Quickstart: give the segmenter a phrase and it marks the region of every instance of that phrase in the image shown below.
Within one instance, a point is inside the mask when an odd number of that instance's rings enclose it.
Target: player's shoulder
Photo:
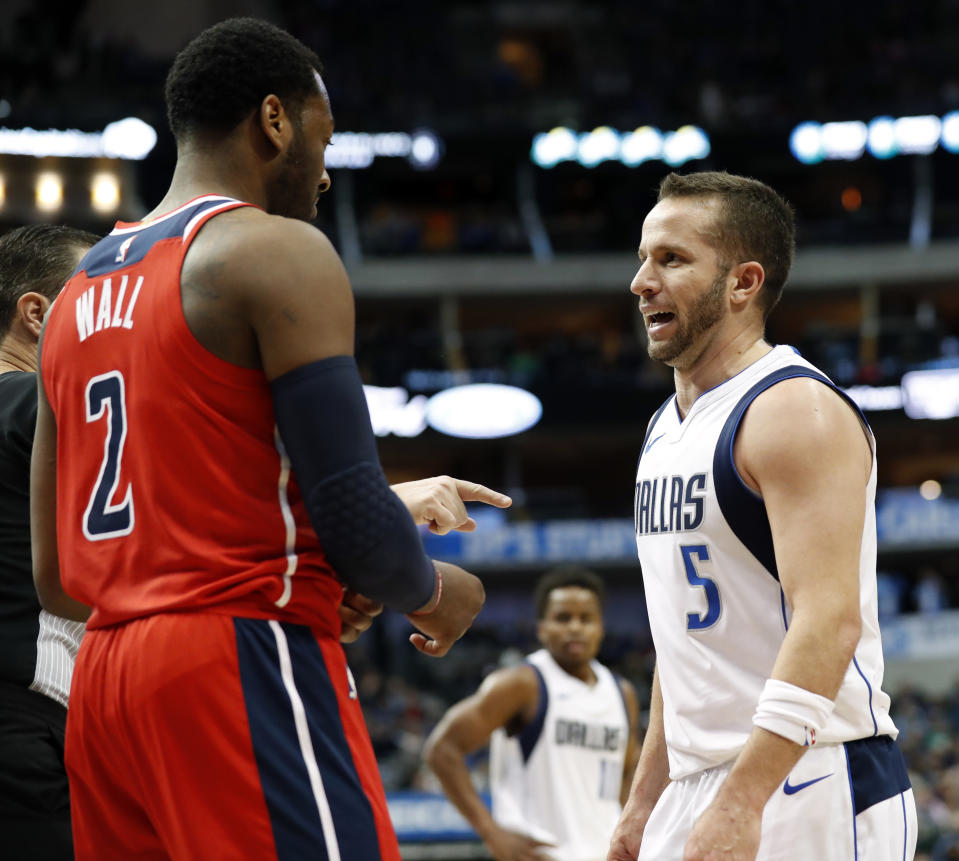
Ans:
[[[272,292],[294,285],[322,285],[329,289],[349,290],[349,283],[342,263],[330,240],[320,230],[306,222],[270,214],[252,207],[241,207],[223,213],[210,220],[196,236],[184,264],[184,276],[189,280],[197,278],[212,285],[222,284],[241,291],[246,287],[259,289],[265,286]]]
[[[490,673],[483,681],[480,688],[480,693],[487,696],[492,695],[505,695],[524,700],[538,697],[540,676],[536,668],[530,662],[524,661],[511,666],[499,668]]]
[[[811,469],[825,468],[828,458],[850,459],[862,456],[867,472],[872,446],[867,425],[858,410],[833,387],[819,378],[800,376],[781,381],[760,393],[748,407],[737,435],[735,455],[737,465],[741,473],[761,485],[767,480],[787,481]]]
[[[810,375],[790,377],[766,388],[756,396],[749,406],[744,419],[744,429],[776,439],[802,438],[815,440],[829,435],[838,426],[859,427],[860,421],[859,414],[849,401],[831,384],[811,371]]]
[[[339,259],[332,244],[323,232],[307,222],[268,213],[255,207],[244,206],[222,213],[208,222],[196,237],[195,244],[211,257],[227,261],[259,258],[265,254],[276,256],[289,252],[296,259],[319,255]]]

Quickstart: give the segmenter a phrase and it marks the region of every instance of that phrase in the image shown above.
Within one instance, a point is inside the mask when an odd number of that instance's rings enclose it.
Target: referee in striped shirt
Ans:
[[[44,314],[87,250],[99,240],[93,234],[63,226],[43,224],[18,228],[0,237],[0,833],[3,837],[3,856],[11,861],[73,858],[68,785],[63,760],[66,709],[73,666],[84,624],[63,619],[41,610],[32,579],[29,510],[29,470],[37,407],[37,343]]]

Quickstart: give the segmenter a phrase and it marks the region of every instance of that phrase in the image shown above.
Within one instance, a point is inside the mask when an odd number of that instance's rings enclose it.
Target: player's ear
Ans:
[[[286,149],[292,139],[294,130],[292,122],[279,97],[274,94],[269,94],[261,102],[257,116],[260,127],[270,145],[278,151],[282,152]]]
[[[728,277],[735,280],[732,290],[731,299],[735,305],[743,305],[754,300],[756,295],[764,283],[765,275],[762,265],[756,261],[747,261],[736,265],[731,268]]]
[[[17,302],[17,317],[23,325],[32,335],[35,340],[39,339],[44,317],[51,304],[51,300],[39,293],[32,291],[28,291],[20,296]]]
[[[544,620],[541,619],[537,621],[536,632],[537,639],[541,646],[545,646]]]

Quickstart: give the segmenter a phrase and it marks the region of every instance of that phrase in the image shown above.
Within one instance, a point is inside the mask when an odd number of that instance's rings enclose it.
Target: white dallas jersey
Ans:
[[[610,671],[595,660],[590,663],[597,681],[591,686],[563,670],[544,648],[527,657],[540,681],[540,701],[536,716],[521,732],[509,737],[502,728],[494,732],[490,744],[490,778],[493,819],[503,827],[555,845],[556,849],[544,850],[546,856],[561,861],[604,861],[621,809],[619,801],[629,729],[625,703],[619,683]]]
[[[769,523],[762,498],[744,484],[733,463],[733,442],[744,412],[756,395],[785,378],[812,377],[835,389],[833,383],[789,346],[779,346],[731,379],[699,396],[682,422],[673,396],[651,420],[637,468],[634,508],[637,541],[664,705],[664,723],[671,778],[676,779],[736,758],[753,728],[752,717],[789,625],[791,613],[779,583]],[[866,513],[860,559],[861,638],[837,696],[835,710],[816,741],[834,743],[898,732],[888,714],[889,698],[881,689],[883,665],[877,609],[875,497],[876,475],[875,441],[869,432],[874,461],[866,490]]]

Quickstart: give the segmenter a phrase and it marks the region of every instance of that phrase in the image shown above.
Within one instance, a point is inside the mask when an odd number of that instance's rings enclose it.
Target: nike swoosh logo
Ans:
[[[651,447],[661,438],[665,435],[665,431],[650,441],[645,447],[644,452],[648,452]]]
[[[783,790],[785,794],[790,795],[794,794],[814,784],[827,778],[833,774],[831,773],[798,784],[792,785],[789,783],[789,779],[787,778],[784,784]]]

